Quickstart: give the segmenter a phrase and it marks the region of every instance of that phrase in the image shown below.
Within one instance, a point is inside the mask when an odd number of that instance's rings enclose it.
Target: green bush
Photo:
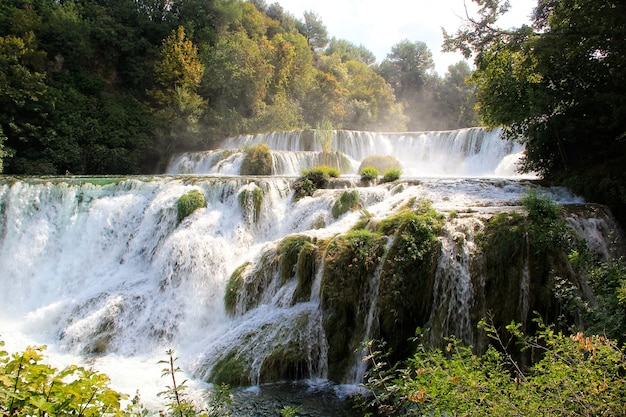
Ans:
[[[205,206],[205,200],[204,196],[200,191],[196,190],[192,190],[179,198],[177,202],[178,217],[178,221],[181,221],[197,209]]]
[[[326,178],[338,178],[340,175],[340,171],[336,168],[326,165],[320,165],[315,167],[310,170],[303,170],[303,175],[311,174],[320,174]]]
[[[119,402],[126,397],[109,388],[109,378],[104,374],[71,365],[60,371],[42,362],[44,347],[27,347],[24,352],[10,355],[5,351],[0,350],[0,408],[2,416],[83,416],[114,415],[123,413]],[[0,341],[0,348],[4,343]]]
[[[409,415],[534,416],[623,416],[626,393],[626,382],[623,377],[626,370],[626,357],[610,340],[600,336],[586,336],[581,333],[567,336],[536,320],[539,331],[531,337],[522,333],[519,324],[512,323],[505,328],[513,340],[504,339],[494,326],[483,321],[481,326],[495,343],[480,357],[453,337],[443,349],[437,349],[421,344],[414,355],[400,367],[387,370],[385,354],[372,342],[366,344],[367,355],[372,365],[364,383],[371,395],[362,397],[362,406],[375,415],[402,416]],[[532,350],[535,361],[527,368],[514,361],[507,350],[515,341],[525,349]]]
[[[391,168],[387,170],[386,170],[383,177],[383,182],[392,182],[398,180],[400,177],[402,172],[400,169],[396,168]]]
[[[259,144],[245,150],[245,157],[242,163],[240,171],[240,175],[271,175],[272,171],[273,161],[270,149],[267,144]]]
[[[371,181],[377,179],[379,175],[379,171],[375,167],[369,166],[362,168],[360,175],[361,175],[361,179],[365,181]]]
[[[315,191],[325,185],[329,178],[333,177],[334,178],[339,177],[339,171],[335,168],[323,165],[321,165],[309,170],[302,170],[302,176],[297,179],[293,184],[294,194],[294,199],[297,200],[307,196],[312,196]]]

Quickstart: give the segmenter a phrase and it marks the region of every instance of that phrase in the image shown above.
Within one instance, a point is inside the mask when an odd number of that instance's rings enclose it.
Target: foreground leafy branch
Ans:
[[[381,352],[372,350],[372,354],[366,357],[373,365],[365,385],[370,393],[362,398],[362,404],[369,415],[403,416],[407,415],[520,416],[546,416],[569,415],[594,416],[623,416],[624,411],[626,359],[623,352],[610,340],[601,336],[586,336],[581,333],[569,336],[555,331],[553,327],[536,320],[539,329],[533,337],[522,333],[518,324],[512,323],[505,329],[522,348],[531,350],[534,361],[530,366],[524,367],[502,348],[508,348],[499,331],[485,320],[482,325],[487,334],[496,339],[496,343],[479,356],[468,346],[464,346],[456,339],[450,338],[445,349],[432,349],[422,344],[414,355],[401,368],[381,371]]]

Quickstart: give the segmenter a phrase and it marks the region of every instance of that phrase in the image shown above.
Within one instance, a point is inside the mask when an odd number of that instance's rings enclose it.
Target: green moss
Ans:
[[[244,214],[251,211],[251,217],[253,222],[257,222],[260,216],[262,202],[263,200],[263,190],[257,186],[255,186],[251,189],[247,188],[241,191],[238,196],[238,201],[241,209]]]
[[[323,313],[323,325],[329,345],[328,356],[329,378],[336,381],[343,381],[346,373],[353,361],[353,356],[364,336],[364,325],[371,294],[371,278],[382,259],[385,251],[385,239],[377,234],[362,230],[356,230],[332,240],[328,245],[325,256],[321,290],[321,306]]]
[[[250,384],[250,365],[247,360],[239,355],[239,350],[233,349],[222,358],[216,362],[211,371],[209,379],[212,382],[216,384],[227,384],[234,387],[248,385]]]
[[[288,279],[294,276],[296,267],[300,253],[304,245],[311,244],[311,238],[304,235],[292,235],[294,236],[289,236],[283,239],[277,252],[280,260],[280,271],[283,285]]]
[[[354,210],[358,207],[359,199],[359,194],[357,190],[350,191],[345,191],[341,194],[340,198],[336,201],[332,208],[332,214],[334,218],[338,218],[343,214],[350,210]]]
[[[181,221],[197,209],[205,206],[205,200],[204,196],[200,191],[196,190],[192,190],[179,198],[177,202],[178,218],[179,222]]]
[[[240,266],[232,273],[227,285],[224,299],[226,312],[231,316],[235,314],[237,304],[240,292],[243,287],[244,283],[243,274],[250,264],[248,261]]]
[[[215,383],[224,383],[234,386],[249,385],[253,383],[275,382],[290,379],[302,379],[311,377],[310,371],[317,357],[311,350],[315,351],[316,347],[312,346],[311,338],[317,326],[317,320],[307,311],[295,317],[287,317],[283,320],[264,324],[242,336],[241,340],[228,351],[220,352],[220,356],[211,370],[209,381]]]
[[[271,152],[267,144],[259,144],[245,150],[245,157],[242,163],[240,171],[240,175],[271,175],[273,162]]]
[[[346,155],[339,151],[334,152],[323,152],[318,154],[318,164],[324,166],[329,166],[338,171],[336,172],[341,172],[350,171],[352,164],[350,160]]]
[[[306,242],[301,248],[296,267],[296,273],[298,281],[298,284],[294,293],[294,302],[304,302],[309,300],[311,296],[312,285],[315,278],[316,264],[318,252],[318,248],[314,244]]]
[[[441,251],[441,245],[438,238],[441,232],[444,217],[431,208],[429,204],[422,204],[417,211],[404,211],[381,221],[378,231],[394,239],[386,258],[380,280],[378,304],[380,312],[380,325],[381,337],[387,341],[399,359],[409,353],[410,345],[406,342],[413,334],[417,327],[423,327],[428,321],[432,307],[435,274]]]

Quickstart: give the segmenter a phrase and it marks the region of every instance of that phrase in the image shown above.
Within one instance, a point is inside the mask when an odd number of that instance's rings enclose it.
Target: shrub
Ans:
[[[194,211],[199,208],[204,207],[205,203],[205,199],[203,194],[198,190],[192,190],[179,198],[177,202],[178,217],[178,221],[180,222]]]
[[[322,188],[331,177],[335,178],[339,176],[339,171],[335,168],[323,165],[322,166],[318,166],[310,170],[302,170],[302,176],[297,179],[293,184],[294,192],[294,199],[297,200],[307,196],[312,196],[317,189]]]
[[[303,170],[303,176],[309,173],[316,174],[320,174],[327,178],[337,178],[341,175],[338,169],[327,165],[320,165],[315,167],[310,170]]]
[[[240,171],[240,175],[271,175],[272,171],[273,160],[269,146],[266,144],[259,144],[245,150],[245,157],[242,163]]]
[[[483,321],[481,326],[493,340],[497,348],[492,346],[480,357],[453,337],[443,349],[437,349],[421,344],[414,355],[400,367],[386,372],[384,353],[371,342],[365,345],[372,366],[364,384],[373,395],[363,397],[362,405],[368,409],[389,416],[422,415],[524,416],[592,415],[622,416],[626,387],[623,376],[626,371],[626,361],[622,352],[609,340],[601,336],[585,336],[580,333],[567,336],[536,320],[539,329],[536,335],[529,337],[520,331],[521,325],[513,323],[505,327],[515,342],[535,353],[536,362],[526,369],[513,360],[507,350],[508,346],[494,326]]]
[[[72,365],[60,371],[42,362],[44,347],[27,347],[24,352],[10,355],[5,351],[0,350],[0,409],[4,416],[70,416],[115,415],[121,413],[120,400],[125,399],[123,395],[109,388],[109,379],[106,375]],[[4,342],[0,342],[0,347],[4,346]]]
[[[375,167],[369,166],[365,167],[361,170],[361,179],[365,181],[371,181],[377,179],[379,175],[379,171]]]
[[[391,182],[395,181],[399,179],[401,175],[401,170],[397,168],[391,168],[386,171],[385,172],[383,178],[383,182]]]

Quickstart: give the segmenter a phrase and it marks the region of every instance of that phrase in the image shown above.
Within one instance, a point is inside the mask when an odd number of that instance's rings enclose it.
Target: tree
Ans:
[[[626,193],[623,166],[626,159],[626,74],[626,4],[619,0],[540,0],[533,14],[533,27],[524,26],[510,30],[502,30],[497,25],[497,19],[508,10],[508,2],[499,0],[483,1],[475,0],[480,7],[477,17],[469,18],[466,24],[453,35],[445,34],[445,49],[460,50],[467,57],[473,55],[476,68],[472,81],[478,88],[477,97],[481,117],[489,126],[504,125],[513,137],[519,138],[527,144],[523,170],[536,172],[548,179],[565,179],[570,187],[597,201],[611,204],[618,215],[626,217]]]
[[[328,34],[325,26],[318,15],[311,11],[304,11],[304,33],[311,47],[315,51],[320,51],[324,49],[328,43]]]
[[[445,121],[446,126],[445,129],[452,129],[476,126],[478,125],[477,115],[474,109],[476,99],[475,86],[467,83],[467,80],[472,76],[472,71],[466,61],[461,61],[448,67],[448,71],[444,77],[436,92],[440,110],[440,115]]]
[[[389,84],[393,87],[397,97],[401,100],[406,100],[412,98],[419,92],[426,82],[429,73],[434,67],[434,62],[430,51],[424,42],[411,42],[408,40],[403,40],[392,47],[391,52],[381,64],[379,70],[381,74]]]
[[[196,91],[200,85],[204,71],[204,65],[199,61],[197,47],[186,37],[184,28],[180,26],[163,41],[160,54],[161,58],[155,65],[155,76],[159,88],[151,92],[157,103],[161,105],[160,114],[163,123],[157,133],[161,140],[167,157],[175,149],[192,145],[197,139],[197,124],[200,116],[206,104],[201,96]]]
[[[343,63],[352,60],[361,62],[367,65],[375,64],[376,58],[374,54],[362,45],[357,46],[346,40],[342,39],[337,39],[333,37],[330,41],[324,53],[329,56],[335,54],[339,54]]]
[[[430,95],[432,91],[426,92],[427,85],[432,81],[434,76],[432,72],[434,65],[432,54],[424,42],[412,42],[404,40],[393,46],[391,52],[379,67],[379,72],[382,76],[393,88],[396,97],[403,105],[405,114],[409,119],[406,126],[411,130],[426,130],[431,117],[424,117],[424,109],[430,109],[433,103]]]

